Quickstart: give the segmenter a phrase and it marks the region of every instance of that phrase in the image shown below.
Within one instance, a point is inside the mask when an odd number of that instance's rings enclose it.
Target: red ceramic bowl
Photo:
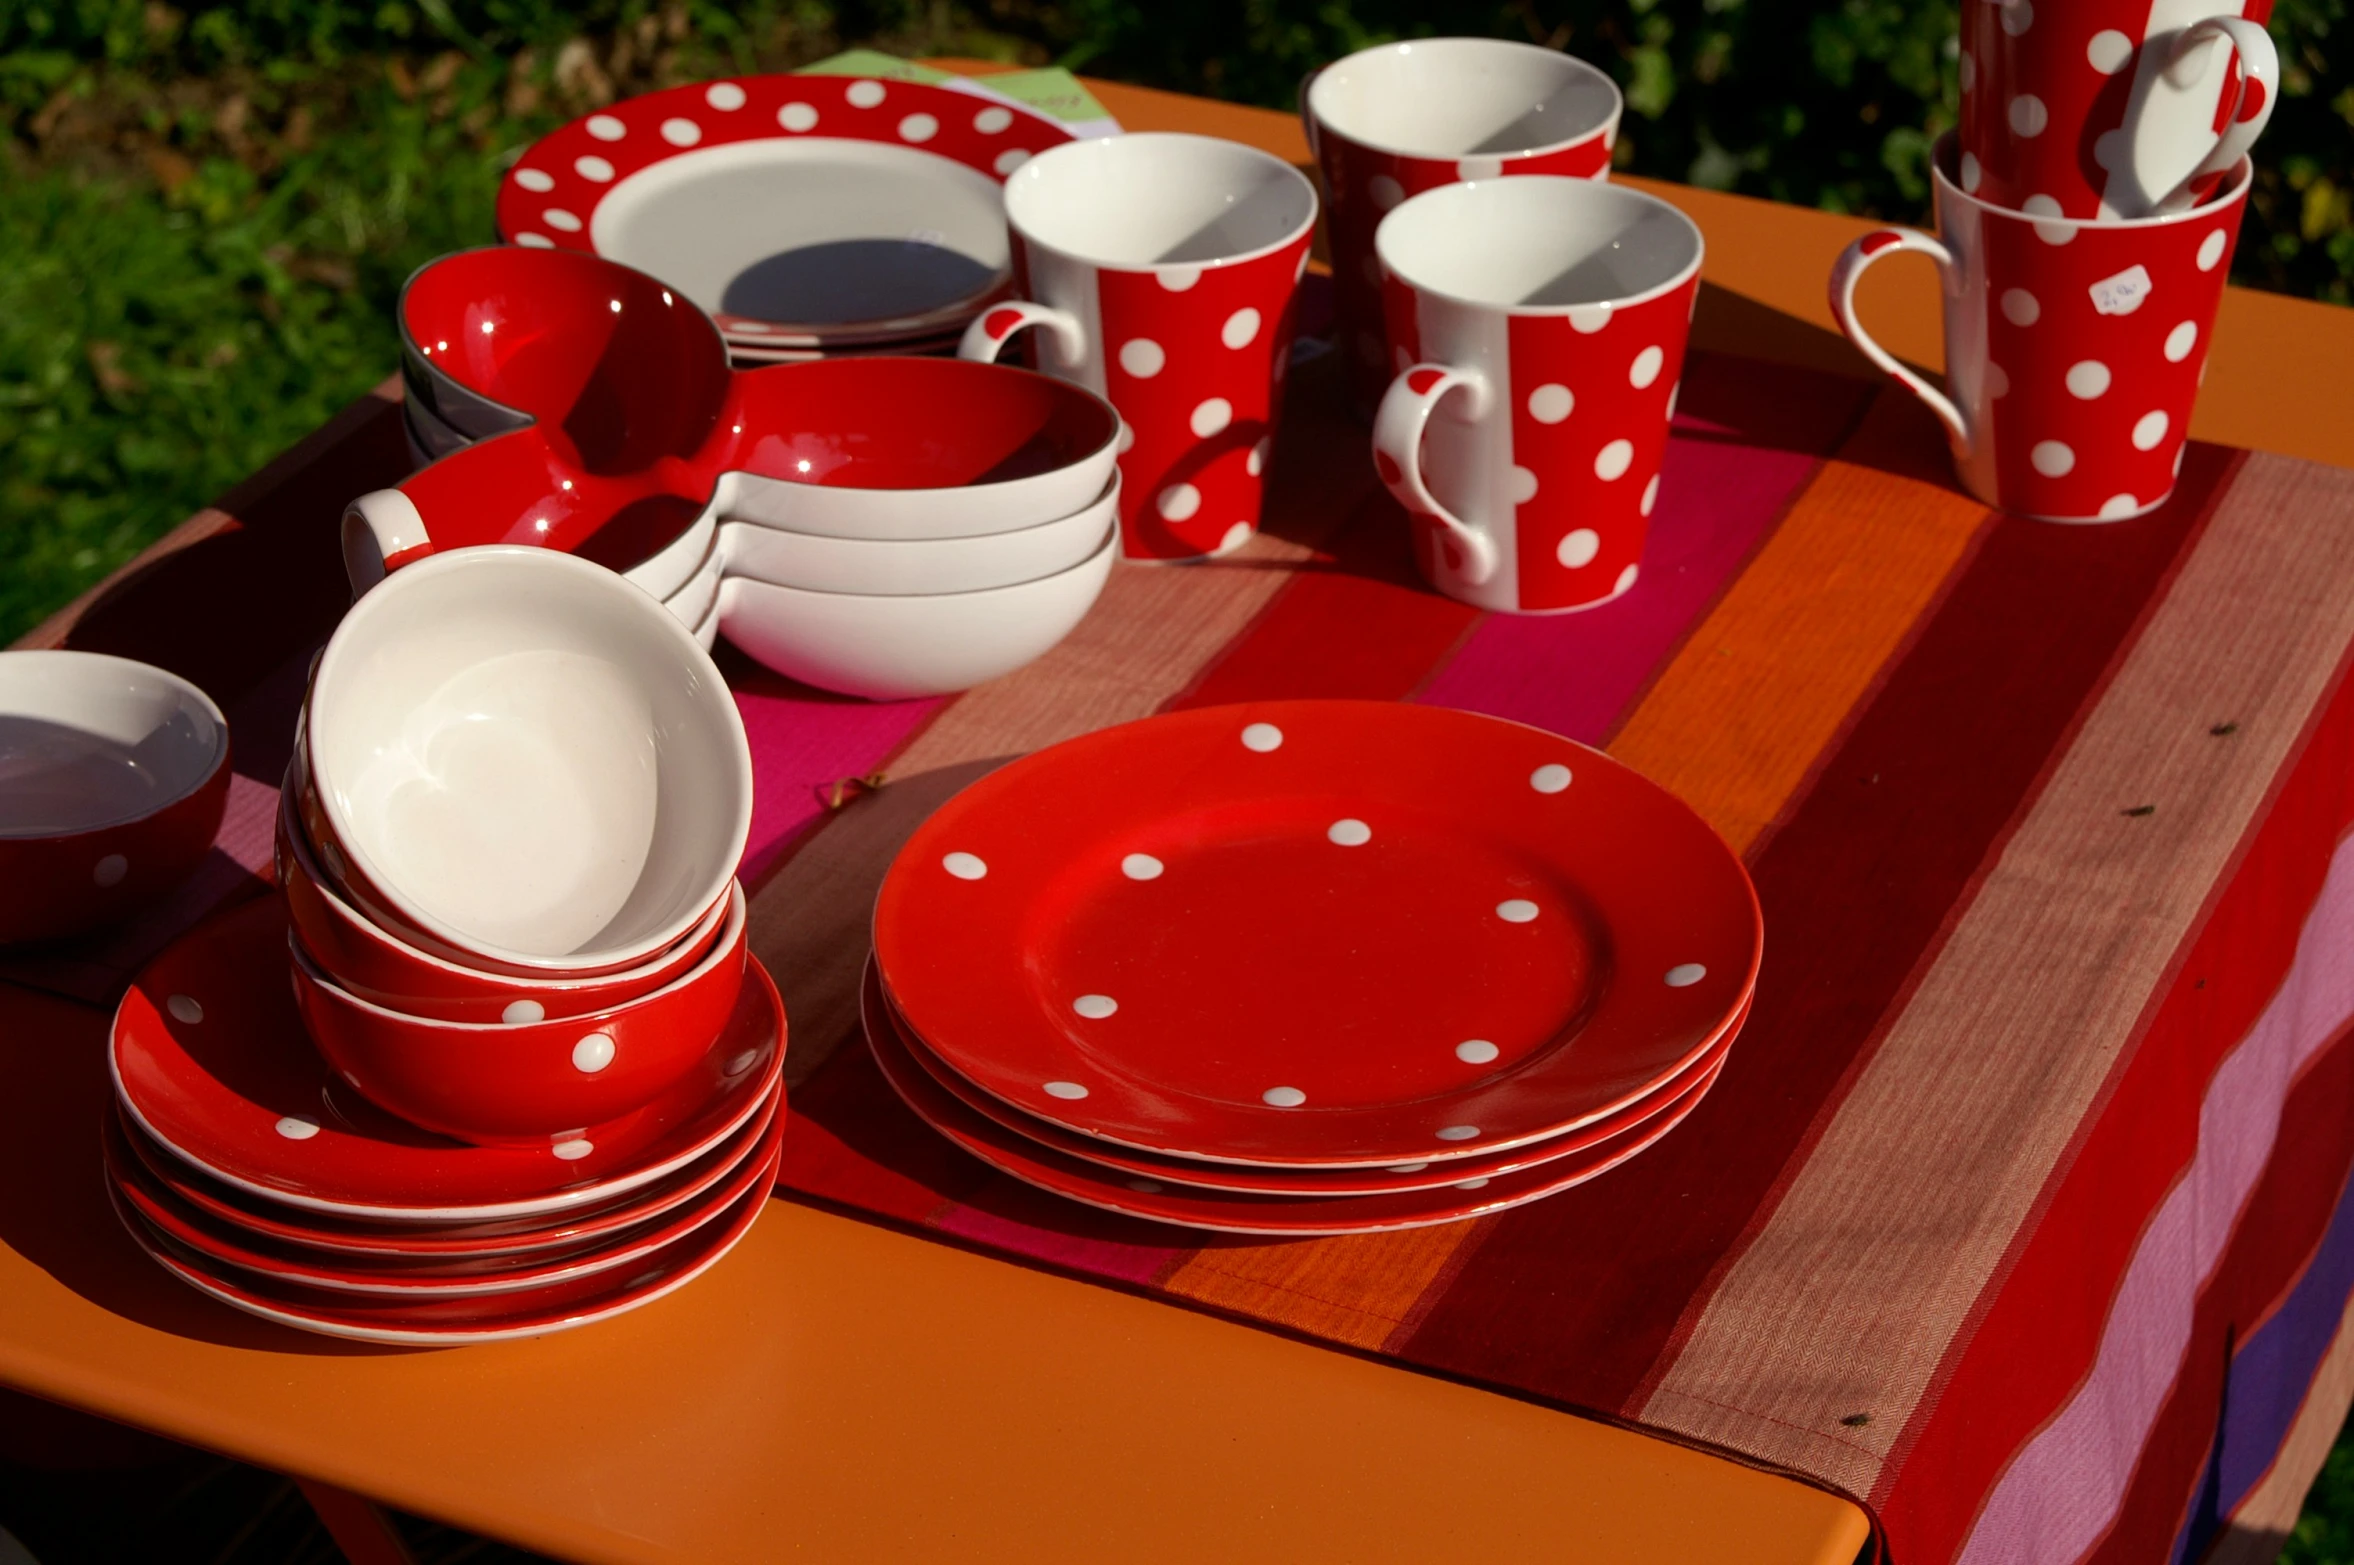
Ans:
[[[304,1026],[327,1063],[376,1105],[417,1125],[478,1144],[539,1145],[641,1107],[700,1063],[730,1016],[745,980],[747,919],[741,887],[732,887],[726,924],[704,960],[671,984],[631,1001],[578,1017],[521,1024],[464,1024],[417,1017],[366,1002],[336,986],[290,937],[295,995]]]
[[[302,805],[317,859],[347,902],[410,945],[476,970],[557,980],[610,975],[651,962],[687,935],[725,894],[747,842],[754,785],[741,713],[709,654],[662,604],[598,566],[546,548],[483,547],[453,550],[396,572],[352,606],[325,648],[303,710]]]
[[[345,992],[375,1005],[426,1019],[480,1024],[529,1022],[587,1015],[645,995],[680,978],[708,954],[727,918],[732,899],[724,894],[690,933],[651,962],[602,977],[556,980],[489,974],[436,956],[405,941],[373,921],[339,894],[315,858],[296,807],[296,774],[290,771],[277,820],[276,869],[295,939],[312,961]]]
[[[42,650],[0,653],[0,944],[75,935],[128,915],[174,888],[205,858],[222,820],[230,778],[228,725],[216,705],[192,684],[159,668],[127,659],[83,652]]]

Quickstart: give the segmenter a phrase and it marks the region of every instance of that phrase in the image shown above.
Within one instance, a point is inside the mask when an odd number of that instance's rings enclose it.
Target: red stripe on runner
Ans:
[[[1796,1164],[1807,1135],[2026,798],[2229,472],[2231,457],[2215,447],[2193,447],[2176,501],[2145,520],[2108,529],[2067,529],[2008,517],[1999,523],[1753,869],[1770,936],[1752,1018],[1717,1090],[1676,1135],[1608,1178],[1505,1216],[1403,1352],[1434,1367],[1613,1412],[1626,1408],[1669,1348],[1677,1323],[1667,1301],[1696,1300]],[[1547,1313],[1543,1331],[1528,1321],[1534,1307]]]
[[[1922,1560],[1951,1558],[1999,1473],[2081,1382],[2098,1348],[2112,1298],[2147,1217],[2161,1202],[2195,1151],[2201,1100],[2218,1061],[2240,1041],[2281,983],[2340,836],[2354,826],[2354,682],[2334,694],[2240,863],[2225,885],[2180,972],[2026,1240],[2004,1273],[2001,1289],[1956,1354],[1890,1464],[1884,1515]],[[2305,1254],[2329,1220],[2325,1210],[2302,1238],[2284,1228],[2259,1249]],[[2203,1323],[2192,1354],[2222,1362],[2221,1330],[2206,1334]],[[2159,1506],[2169,1517],[2159,1553],[2170,1543],[2180,1497]],[[2236,1253],[2251,1241],[2244,1235],[2220,1275],[2252,1262]],[[1912,1471],[1936,1480],[1907,1484]]]

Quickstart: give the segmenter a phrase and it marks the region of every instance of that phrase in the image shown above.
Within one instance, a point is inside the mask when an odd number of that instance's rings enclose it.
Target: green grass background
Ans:
[[[395,368],[389,308],[402,277],[433,255],[487,240],[498,174],[537,135],[615,96],[723,72],[789,68],[853,44],[1043,64],[1284,108],[1304,70],[1391,36],[1490,33],[1566,48],[1611,70],[1629,100],[1618,163],[1637,172],[1839,210],[1917,221],[1926,215],[1928,146],[1955,118],[1955,0],[1489,0],[1162,0],[924,0],[832,5],[812,0],[262,0],[177,7],[159,0],[0,0],[0,645],[11,640]],[[2265,140],[2236,280],[2342,304],[2354,302],[2354,24],[2347,0],[2278,0],[2270,23],[2284,60],[2283,96]],[[2354,1447],[2334,1453],[2285,1557],[2302,1565],[2354,1565]]]

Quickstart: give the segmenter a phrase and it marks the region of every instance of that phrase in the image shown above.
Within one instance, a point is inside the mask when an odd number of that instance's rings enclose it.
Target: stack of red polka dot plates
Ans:
[[[772,981],[754,961],[733,1015],[697,1068],[653,1101],[621,1119],[576,1130],[542,1147],[469,1145],[418,1129],[376,1108],[334,1075],[309,1042],[287,983],[284,904],[274,896],[245,903],[201,925],[157,958],[129,989],[114,1018],[109,1054],[116,1098],[104,1141],[110,1192],[126,1228],[159,1264],[186,1283],[246,1312],[314,1332],[372,1342],[440,1345],[545,1334],[617,1315],[660,1298],[702,1274],[743,1237],[766,1203],[784,1123],[784,1011]]]
[[[1191,1227],[1256,1235],[1365,1232],[1460,1220],[1557,1193],[1642,1153],[1687,1117],[1716,1080],[1749,1009],[1763,938],[1755,892],[1734,853],[1687,805],[1605,755],[1546,732],[1472,714],[1391,703],[1297,701],[1206,709],[1148,719],[1063,743],[999,770],[959,795],[912,836],[878,898],[864,1020],[878,1063],[910,1108],[948,1138],[1011,1176],[1093,1206]]]

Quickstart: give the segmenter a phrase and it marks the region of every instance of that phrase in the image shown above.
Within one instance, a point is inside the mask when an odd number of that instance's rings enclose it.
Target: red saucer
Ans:
[[[1727,1035],[1655,1092],[1575,1131],[1498,1154],[1450,1161],[1407,1163],[1379,1169],[1351,1168],[1270,1169],[1158,1157],[1121,1148],[1026,1115],[973,1086],[939,1061],[891,1008],[871,961],[862,990],[862,1018],[869,1035],[880,1028],[892,1028],[896,1043],[944,1090],[973,1112],[1042,1147],[1123,1175],[1186,1188],[1284,1197],[1373,1195],[1454,1187],[1466,1179],[1501,1175],[1543,1164],[1618,1137],[1665,1111],[1687,1088],[1716,1073],[1747,1011],[1747,1004]]]
[[[786,1107],[780,1082],[751,1120],[704,1155],[672,1175],[592,1207],[569,1209],[559,1214],[424,1228],[414,1224],[353,1221],[287,1208],[218,1183],[170,1155],[118,1112],[108,1114],[109,1124],[146,1176],[176,1199],[217,1222],[271,1242],[334,1255],[456,1261],[474,1257],[513,1256],[586,1247],[669,1212],[707,1192],[739,1169]]]
[[[1722,1039],[1754,984],[1762,938],[1756,897],[1741,863],[1689,806],[1605,755],[1543,731],[1472,714],[1396,703],[1301,701],[1230,706],[1154,717],[1059,744],[982,778],[911,836],[883,884],[874,923],[877,960],[893,1004],[944,1063],[1015,1108],[1081,1134],[1168,1156],[1279,1167],[1371,1166],[1487,1154],[1559,1135],[1639,1101]]]
[[[1711,1087],[1722,1068],[1721,1059],[1654,1118],[1579,1153],[1493,1177],[1474,1176],[1439,1190],[1294,1199],[1171,1187],[1154,1178],[1134,1177],[1051,1150],[969,1109],[920,1067],[894,1027],[869,1032],[874,1054],[885,1077],[914,1112],[938,1132],[1003,1173],[1051,1193],[1116,1213],[1192,1228],[1241,1234],[1304,1236],[1390,1231],[1453,1222],[1521,1205],[1586,1182],[1644,1151],[1678,1125]]]
[[[116,1195],[150,1230],[196,1253],[208,1268],[318,1290],[405,1300],[516,1293],[593,1276],[648,1259],[723,1214],[772,1175],[784,1122],[777,1117],[720,1182],[693,1201],[604,1237],[575,1243],[555,1253],[444,1258],[320,1257],[221,1222],[179,1200],[147,1173],[110,1117],[104,1153]]]
[[[739,1242],[767,1205],[764,1185],[742,1197],[737,1205],[615,1280],[610,1275],[570,1280],[521,1293],[408,1302],[380,1302],[250,1278],[229,1279],[215,1272],[202,1257],[155,1232],[129,1213],[116,1195],[116,1212],[136,1242],[168,1272],[198,1290],[247,1313],[312,1332],[375,1343],[436,1346],[544,1335],[604,1320],[655,1301],[700,1276]]]
[[[271,1241],[335,1255],[401,1257],[425,1260],[525,1254],[593,1243],[661,1215],[701,1196],[738,1169],[785,1107],[780,1082],[751,1120],[709,1151],[672,1175],[596,1204],[559,1213],[425,1227],[411,1223],[352,1220],[288,1208],[220,1184],[166,1152],[135,1125],[116,1116],[127,1146],[148,1176],[176,1198],[220,1222]]]
[[[394,1120],[332,1076],[306,1036],[295,1008],[286,965],[284,904],[274,896],[247,901],[195,927],[157,957],[128,990],[114,1017],[109,1058],[119,1103],[143,1133],[211,1178],[279,1203],[341,1218],[445,1224],[553,1214],[594,1205],[660,1180],[710,1151],[758,1112],[781,1068],[785,1034],[781,999],[756,960],[729,1021],[701,1064],[647,1107],[615,1121],[552,1139],[548,1149],[473,1147]]]

